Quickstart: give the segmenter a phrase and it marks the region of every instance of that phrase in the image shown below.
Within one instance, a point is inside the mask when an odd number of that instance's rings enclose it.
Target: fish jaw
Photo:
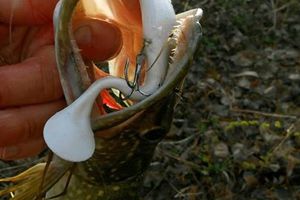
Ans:
[[[158,91],[141,102],[126,109],[135,109],[140,111],[123,121],[116,124],[110,128],[105,128],[99,132],[96,132],[96,148],[95,153],[91,159],[79,164],[81,170],[79,174],[80,177],[86,175],[86,179],[92,182],[96,185],[103,182],[110,184],[121,182],[141,175],[146,169],[151,160],[157,144],[161,141],[168,132],[172,123],[173,113],[180,96],[180,91],[185,77],[191,65],[193,55],[197,48],[201,34],[201,30],[199,22],[202,15],[202,9],[196,9],[181,14],[177,16],[177,30],[174,30],[173,37],[170,41],[170,46],[174,45],[172,59],[166,79],[164,83]],[[108,115],[119,113],[118,117],[127,114],[128,110],[125,109]],[[106,132],[111,134],[105,135]]]
[[[44,138],[49,148],[60,157],[71,162],[79,162],[91,158],[95,144],[92,131],[89,123],[90,113],[95,99],[101,91],[106,88],[113,88],[117,89],[130,98],[135,98],[140,100],[147,97],[138,91],[132,91],[124,79],[108,76],[97,81],[91,86],[78,98],[68,107],[51,117],[46,124],[44,130]],[[143,90],[147,88],[146,93],[152,94],[158,88],[167,68],[168,55],[169,51],[163,51],[162,56],[158,55],[164,46],[163,43],[167,44],[167,40],[175,23],[176,19],[175,13],[169,0],[160,0],[150,1],[140,0],[143,17],[143,28],[145,40],[152,40],[149,44],[145,46],[145,53],[149,63],[154,63],[149,70],[145,85],[140,88]],[[58,3],[54,13],[54,25],[57,32],[61,24],[60,17],[63,16],[62,9],[65,6],[64,1]],[[64,74],[64,70],[59,67],[61,78]],[[154,18],[150,19],[151,11],[155,11]],[[65,94],[71,90],[63,86]],[[79,77],[87,75],[84,70]],[[62,85],[65,81],[66,77],[62,79]],[[82,69],[82,67],[75,67],[75,69]],[[71,98],[66,97],[67,100],[72,101]],[[78,145],[84,149],[77,149]],[[155,57],[160,57],[157,62]],[[85,78],[77,78],[82,81]],[[76,94],[72,90],[70,94]],[[67,14],[71,16],[70,10]]]
[[[84,88],[89,84],[90,80],[84,64],[76,48],[72,42],[72,38],[69,31],[64,28],[70,23],[72,12],[72,8],[74,9],[77,2],[76,0],[61,2],[55,12],[54,22],[56,27],[56,50],[57,62],[65,95],[68,103],[74,102],[69,106],[52,117],[46,125],[44,131],[44,137],[46,142],[52,151],[62,158],[72,162],[80,162],[89,159],[92,155],[95,148],[95,143],[92,130],[103,130],[120,124],[137,114],[160,102],[166,97],[174,93],[174,89],[180,85],[187,73],[191,59],[196,48],[194,41],[198,41],[199,34],[196,25],[202,14],[200,9],[183,14],[177,17],[177,26],[173,32],[175,37],[172,45],[168,40],[172,27],[174,27],[176,18],[173,8],[168,0],[151,2],[144,0],[140,0],[143,18],[144,29],[144,37],[153,41],[145,46],[145,53],[148,61],[153,62],[154,57],[158,57],[162,50],[162,63],[158,58],[158,63],[155,63],[149,70],[149,78],[154,72],[155,83],[150,96],[146,96],[141,93],[140,94],[144,99],[128,107],[124,107],[122,110],[109,113],[90,119],[90,115],[95,99],[101,90],[112,87],[117,89],[133,98],[138,91],[132,91],[124,79],[116,77],[106,77],[97,81],[84,92]],[[149,6],[153,8],[156,12],[155,19],[149,19]],[[174,45],[173,53],[170,64],[165,62],[169,57],[169,51],[172,47]],[[158,16],[160,10],[167,13],[165,17]],[[146,76],[145,89],[149,85]],[[157,6],[164,2],[161,6],[165,6],[163,9]],[[167,74],[167,76],[164,81],[160,80]],[[84,150],[76,149],[80,145]],[[71,9],[67,6],[69,4],[73,6]],[[166,44],[166,52],[163,51]],[[164,70],[155,69],[160,67]],[[86,141],[80,143],[84,138]],[[72,77],[76,77],[74,82]],[[140,87],[143,89],[144,85]]]

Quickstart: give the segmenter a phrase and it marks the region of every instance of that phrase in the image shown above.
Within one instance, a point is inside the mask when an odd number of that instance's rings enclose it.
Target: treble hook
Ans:
[[[136,64],[133,81],[131,82],[129,79],[128,73],[129,69],[130,62],[128,58],[126,61],[125,67],[124,69],[125,79],[127,84],[132,90],[130,94],[123,98],[122,99],[121,92],[119,96],[122,100],[126,100],[129,99],[131,95],[132,95],[134,91],[137,91],[143,94],[140,90],[139,88],[140,78],[142,70],[143,65],[146,59],[146,56],[142,52],[138,54],[136,58]]]
[[[151,42],[151,41],[144,39],[144,44],[140,52],[136,57],[136,63],[133,81],[130,81],[128,76],[129,72],[130,61],[128,57],[126,60],[124,71],[124,74],[127,85],[132,89],[131,93],[125,97],[124,98],[120,92],[119,97],[121,100],[125,100],[129,99],[132,94],[136,91],[143,95],[144,96],[150,96],[150,94],[147,94],[140,89],[140,79],[142,71],[142,67],[143,67],[146,60],[145,47],[152,43]],[[147,72],[152,68],[156,61],[155,59],[155,62],[151,64],[151,66],[145,71]],[[161,52],[160,52],[158,57],[160,56]]]

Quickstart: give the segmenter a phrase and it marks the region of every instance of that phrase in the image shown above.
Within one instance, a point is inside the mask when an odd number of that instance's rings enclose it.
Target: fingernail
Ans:
[[[13,158],[17,156],[19,152],[19,148],[15,147],[7,147],[1,150],[2,151],[1,156],[2,159],[15,159]]]
[[[76,29],[74,34],[77,42],[80,46],[81,45],[90,44],[92,39],[92,31],[91,27],[86,25],[87,26],[82,26]]]

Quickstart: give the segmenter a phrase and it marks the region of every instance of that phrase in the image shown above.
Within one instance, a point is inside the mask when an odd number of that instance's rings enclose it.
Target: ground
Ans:
[[[289,200],[300,199],[300,67],[300,5],[299,1],[289,0],[268,0],[264,1],[234,0],[208,0],[204,1],[192,0],[179,1],[173,1],[178,11],[201,7],[204,11],[204,16],[201,21],[203,29],[203,36],[199,50],[194,60],[194,64],[187,78],[181,102],[177,109],[172,130],[167,139],[159,145],[145,181],[145,192],[147,200],[179,199],[196,200],[217,199]]]
[[[178,12],[199,7],[204,10],[204,16],[201,21],[203,29],[203,36],[200,47],[188,76],[180,103],[177,108],[172,129],[169,135],[158,147],[152,163],[146,175],[144,183],[144,192],[145,200],[158,200],[175,199],[198,200],[232,199],[241,200],[245,199],[250,200],[295,200],[300,199],[300,80],[300,3],[296,0],[202,0],[172,0]],[[6,169],[13,163],[3,163],[0,171],[5,168],[6,176],[8,171],[12,174],[21,167]],[[31,160],[25,164],[30,165]]]

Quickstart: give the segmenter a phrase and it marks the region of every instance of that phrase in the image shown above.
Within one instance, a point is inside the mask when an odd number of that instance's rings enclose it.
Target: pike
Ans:
[[[93,72],[94,64],[90,61],[83,60],[73,37],[70,24],[76,6],[84,6],[84,1],[79,3],[79,0],[61,0],[57,5],[54,15],[56,60],[65,97],[69,106],[49,119],[44,129],[44,137],[47,144],[54,154],[50,153],[47,162],[40,163],[14,177],[0,179],[0,182],[12,182],[12,185],[0,191],[0,197],[11,193],[12,199],[19,200],[60,199],[84,200],[105,199],[115,200],[122,199],[139,199],[138,191],[142,182],[144,173],[151,161],[156,145],[164,138],[171,126],[174,110],[179,98],[184,80],[192,63],[201,35],[201,30],[199,22],[202,15],[202,9],[196,9],[175,15],[169,0],[140,0],[143,26],[143,37],[144,43],[139,54],[135,55],[137,59],[130,64],[128,60],[123,68],[125,75],[120,73],[116,65],[109,65],[110,74],[105,77],[95,81]],[[110,93],[106,90],[106,97],[116,105],[122,105],[120,109],[115,109],[111,112],[99,113],[99,104],[105,110],[101,97],[97,99],[99,93],[105,89],[111,89]]]

